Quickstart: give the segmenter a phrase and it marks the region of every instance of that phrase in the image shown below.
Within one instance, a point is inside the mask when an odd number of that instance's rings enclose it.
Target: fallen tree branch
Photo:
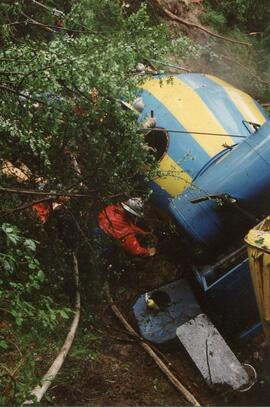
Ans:
[[[60,27],[56,25],[50,25],[46,24],[46,25],[34,19],[23,12],[22,11],[22,15],[26,17],[27,19],[24,24],[28,24],[33,25],[39,27],[44,30],[49,32],[53,32],[56,33],[62,31],[69,33],[75,33],[79,34],[81,33],[85,34],[86,32],[92,35],[99,35],[102,39],[107,39],[107,37],[99,32],[90,30],[87,27],[83,26],[85,30],[72,29],[70,28]]]
[[[12,58],[0,58],[0,62],[14,62],[18,63],[20,62],[29,63],[29,60],[20,59]]]
[[[75,313],[70,329],[63,345],[59,353],[54,361],[51,366],[43,377],[41,381],[42,384],[37,386],[31,391],[30,395],[36,399],[34,400],[27,400],[23,402],[23,406],[24,405],[32,404],[40,401],[48,389],[52,382],[55,378],[61,368],[64,361],[70,349],[74,339],[78,325],[80,317],[80,302],[79,279],[79,274],[77,256],[73,251],[73,260],[75,280],[76,291],[75,298]]]
[[[24,20],[22,21],[16,21],[8,23],[5,23],[4,26],[5,26],[20,25],[25,23],[27,21]]]
[[[62,11],[54,8],[49,7],[44,4],[39,2],[40,1],[34,0],[31,1],[44,9],[48,11],[54,15],[59,16],[63,16],[66,14]]]
[[[55,32],[55,30],[51,28],[51,27],[37,21],[23,12],[21,12],[22,15],[27,18],[26,23],[27,25],[28,23],[41,27],[43,29],[48,32]]]
[[[107,296],[113,312],[118,319],[123,325],[130,334],[138,339],[139,342],[142,347],[155,362],[157,365],[170,381],[174,386],[186,399],[188,401],[194,406],[200,406],[200,403],[196,399],[189,391],[175,376],[168,368],[165,364],[149,345],[145,342],[143,340],[140,336],[127,321],[122,314],[118,308],[114,303],[109,291],[109,287],[107,284],[106,288]]]
[[[154,1],[160,10],[167,16],[172,20],[176,21],[186,26],[196,28],[210,35],[223,40],[225,41],[250,47],[253,45],[250,43],[233,39],[228,37],[225,37],[219,34],[213,32],[198,24],[193,23],[189,22],[182,18],[176,15],[170,11],[161,4],[161,0],[151,0]]]
[[[52,198],[44,198],[42,199],[36,200],[31,202],[14,208],[3,210],[3,212],[14,212],[19,211],[32,207],[34,205],[45,202],[52,201]]]
[[[139,343],[142,339],[141,337],[135,336],[129,332],[129,331],[117,328],[116,328],[110,324],[109,326],[104,320],[103,315],[101,318],[104,325],[107,330],[109,336],[113,337],[110,333],[111,330],[113,330],[117,332],[125,335],[129,337],[131,342],[135,342]],[[151,343],[151,347],[160,357],[162,359],[166,362],[168,366],[172,367],[173,366],[171,361],[169,361],[167,357],[157,348],[152,344]],[[119,340],[119,338],[114,337],[114,339]]]
[[[23,195],[31,195],[46,196],[46,198],[42,198],[23,205],[18,206],[14,208],[6,209],[0,209],[0,212],[6,212],[6,213],[10,212],[10,213],[26,209],[30,207],[35,204],[53,200],[53,197],[57,197],[86,198],[92,197],[91,193],[96,193],[96,190],[89,190],[89,194],[85,194],[62,192],[54,192],[50,191],[46,192],[45,191],[29,190],[23,190],[15,188],[1,187],[0,185],[0,193],[3,192],[18,194]],[[118,198],[118,197],[122,199],[127,198],[127,194],[123,193],[116,194],[112,194],[107,196],[107,198]]]
[[[88,194],[73,193],[69,193],[64,191],[60,192],[48,191],[42,191],[27,189],[20,189],[16,188],[2,187],[0,185],[0,191],[4,192],[20,194],[34,195],[38,195],[42,196],[42,195],[46,196],[50,195],[51,196],[58,196],[77,197],[91,197],[90,193],[94,193],[98,191],[94,190],[90,190]]]

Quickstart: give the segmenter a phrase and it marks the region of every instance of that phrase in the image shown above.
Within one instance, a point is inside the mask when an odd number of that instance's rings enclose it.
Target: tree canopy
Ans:
[[[1,52],[1,129],[1,159],[10,161],[18,166],[25,165],[29,170],[29,182],[32,186],[41,177],[50,189],[60,185],[63,190],[75,185],[84,184],[85,191],[95,192],[95,200],[119,193],[130,195],[137,184],[138,175],[145,171],[148,158],[143,146],[143,138],[138,134],[135,115],[124,110],[120,100],[131,101],[135,98],[136,89],[142,78],[133,74],[136,64],[145,59],[160,56],[164,50],[166,35],[162,29],[151,27],[145,8],[141,8],[136,14],[126,15],[124,7],[117,3],[103,1],[98,3],[94,1],[83,1],[73,6],[65,18],[65,29],[52,33],[52,40],[36,41],[32,33],[27,35],[18,43],[9,40]],[[81,170],[80,176],[71,165],[70,156],[76,156]]]
[[[132,7],[127,2],[102,0],[58,1],[56,9],[53,1],[18,0],[1,2],[0,9],[1,34],[0,69],[0,150],[1,221],[0,234],[0,315],[7,323],[0,339],[0,350],[9,349],[8,337],[17,332],[15,342],[29,330],[36,345],[40,340],[38,333],[45,329],[48,334],[70,315],[69,307],[69,295],[72,282],[69,250],[58,241],[46,235],[31,210],[31,203],[36,199],[68,194],[75,195],[70,204],[82,237],[81,250],[88,255],[84,268],[88,273],[84,286],[95,298],[99,295],[100,287],[95,291],[101,277],[98,258],[93,231],[99,210],[107,203],[138,195],[147,195],[149,191],[141,179],[148,179],[155,170],[152,157],[144,147],[144,138],[137,120],[137,114],[131,109],[123,109],[123,102],[132,103],[136,97],[140,85],[146,76],[136,72],[136,64],[154,59],[161,59],[172,50],[183,54],[190,43],[183,37],[172,41],[166,26],[153,24],[145,4]],[[13,402],[21,403],[29,390],[24,382],[13,391]],[[11,395],[4,391],[10,380],[10,376],[5,376],[0,403],[10,403]],[[33,375],[25,373],[31,383]]]

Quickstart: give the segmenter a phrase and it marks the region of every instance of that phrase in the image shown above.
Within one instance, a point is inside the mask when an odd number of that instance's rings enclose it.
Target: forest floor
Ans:
[[[84,336],[83,342],[78,338],[75,343],[60,374],[49,393],[50,395],[49,404],[60,405],[118,405],[122,406],[137,405],[177,406],[189,404],[185,399],[172,385],[142,348],[138,342],[128,335],[113,314],[108,303],[90,310],[96,316],[95,321],[82,329],[76,337]],[[170,368],[182,383],[197,399],[203,405],[268,405],[270,393],[269,386],[263,377],[263,350],[261,346],[262,336],[251,341],[240,348],[233,344],[232,348],[242,363],[248,363],[254,366],[261,378],[250,391],[242,393],[222,388],[211,389],[206,383],[180,343],[164,348],[160,348],[166,364],[170,363]],[[161,282],[165,284],[174,280],[185,274],[184,267],[162,255],[146,261],[138,262],[137,270],[125,271],[119,279],[112,281],[112,289],[115,302],[123,314],[133,326],[137,330],[132,308],[139,295],[148,290],[159,287]]]

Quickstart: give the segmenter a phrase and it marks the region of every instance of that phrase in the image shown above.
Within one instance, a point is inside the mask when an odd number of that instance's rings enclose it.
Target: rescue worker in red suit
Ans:
[[[122,203],[112,204],[103,209],[99,214],[99,227],[107,234],[120,241],[122,248],[131,255],[138,256],[154,256],[157,250],[153,247],[148,248],[142,247],[137,237],[139,235],[144,236],[148,233],[136,225],[130,215],[137,217],[141,217],[143,207],[141,198],[132,198]]]
[[[56,201],[49,200],[47,201],[38,203],[31,205],[41,223],[44,224],[46,230],[49,236],[53,236],[56,230],[60,238],[65,244],[69,249],[75,249],[78,243],[79,236],[78,235],[78,229],[75,223],[71,213],[65,204],[69,199],[65,197],[61,197]]]

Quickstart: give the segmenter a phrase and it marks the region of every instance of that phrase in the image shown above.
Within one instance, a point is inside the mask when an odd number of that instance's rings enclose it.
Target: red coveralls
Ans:
[[[39,220],[42,224],[45,224],[47,221],[50,213],[52,209],[51,206],[51,204],[41,202],[32,205],[33,210],[35,211]]]
[[[130,221],[126,214],[126,212],[120,204],[116,204],[107,206],[104,210],[100,212],[99,217],[99,227],[107,234],[119,240],[124,250],[133,255],[137,255],[150,256],[150,249],[142,247],[135,234],[145,235],[146,232],[140,228]]]

